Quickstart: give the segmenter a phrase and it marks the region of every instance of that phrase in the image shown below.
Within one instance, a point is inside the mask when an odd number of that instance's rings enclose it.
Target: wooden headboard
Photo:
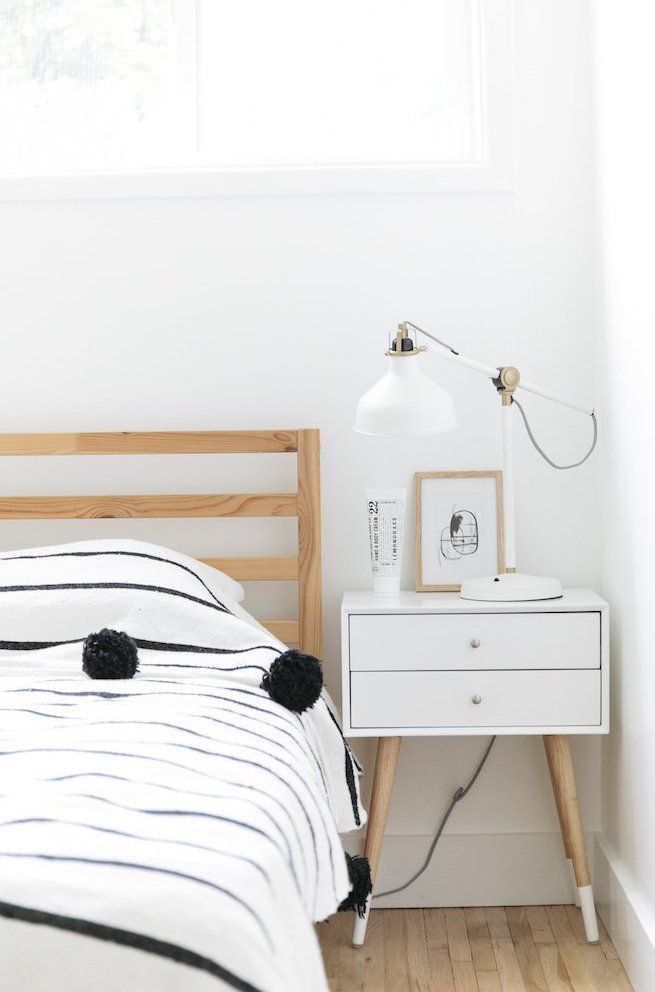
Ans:
[[[268,453],[297,452],[297,491],[292,493],[50,496],[0,497],[0,519],[152,518],[237,516],[254,517],[298,516],[298,554],[292,557],[208,558],[200,560],[227,573],[237,580],[298,580],[298,620],[273,619],[260,622],[285,643],[299,645],[300,649],[320,657],[322,646],[320,482],[320,445],[318,428],[294,430],[0,434],[0,454],[13,456]]]

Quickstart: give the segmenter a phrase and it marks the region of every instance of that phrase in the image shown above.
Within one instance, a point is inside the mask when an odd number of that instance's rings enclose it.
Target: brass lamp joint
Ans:
[[[492,381],[500,396],[503,406],[511,406],[513,394],[518,387],[520,382],[520,374],[518,368],[511,366],[499,367],[499,375],[495,378]]]

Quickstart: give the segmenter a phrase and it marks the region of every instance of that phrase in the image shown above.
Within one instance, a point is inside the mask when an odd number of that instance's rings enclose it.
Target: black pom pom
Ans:
[[[349,894],[338,907],[338,911],[355,910],[360,917],[364,917],[368,898],[372,891],[371,875],[369,862],[367,858],[345,854],[351,886],[351,890]]]
[[[323,684],[323,678],[320,662],[314,656],[302,653],[294,648],[281,654],[271,663],[269,671],[264,674],[261,685],[272,699],[291,710],[299,713],[313,706],[319,698]]]
[[[126,633],[109,629],[104,629],[98,632],[90,634],[84,641],[83,650],[83,670],[90,677],[96,679],[125,679],[133,677],[138,667],[138,659],[137,646],[134,640]]]

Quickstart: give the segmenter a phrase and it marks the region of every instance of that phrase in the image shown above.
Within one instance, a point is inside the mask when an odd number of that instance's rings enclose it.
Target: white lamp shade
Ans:
[[[429,435],[443,433],[456,429],[458,425],[456,410],[451,396],[422,372],[419,366],[419,355],[401,357],[389,356],[387,373],[361,398],[357,406],[354,430],[358,433],[375,436],[398,437]]]

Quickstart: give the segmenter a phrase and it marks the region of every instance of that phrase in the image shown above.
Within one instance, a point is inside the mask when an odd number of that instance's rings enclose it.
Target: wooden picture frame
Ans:
[[[496,470],[483,471],[415,472],[416,498],[416,591],[423,592],[460,591],[463,579],[504,572],[505,566],[502,471]],[[432,503],[426,506],[426,484],[432,480],[444,480],[443,492],[437,494],[440,498],[440,505],[435,507],[435,493],[432,494]],[[450,524],[446,522],[443,505],[446,500],[452,500],[454,507],[450,511]],[[427,557],[427,547],[434,546],[434,567]],[[454,508],[459,509],[459,528],[453,532],[453,522],[456,518]],[[477,514],[463,505],[467,501],[478,508]],[[461,565],[461,581],[451,581]],[[435,581],[437,574],[443,567],[444,581]],[[462,487],[459,492],[455,480],[461,480]],[[479,561],[473,561],[473,554],[480,554]],[[491,516],[495,516],[495,528],[493,524]]]

